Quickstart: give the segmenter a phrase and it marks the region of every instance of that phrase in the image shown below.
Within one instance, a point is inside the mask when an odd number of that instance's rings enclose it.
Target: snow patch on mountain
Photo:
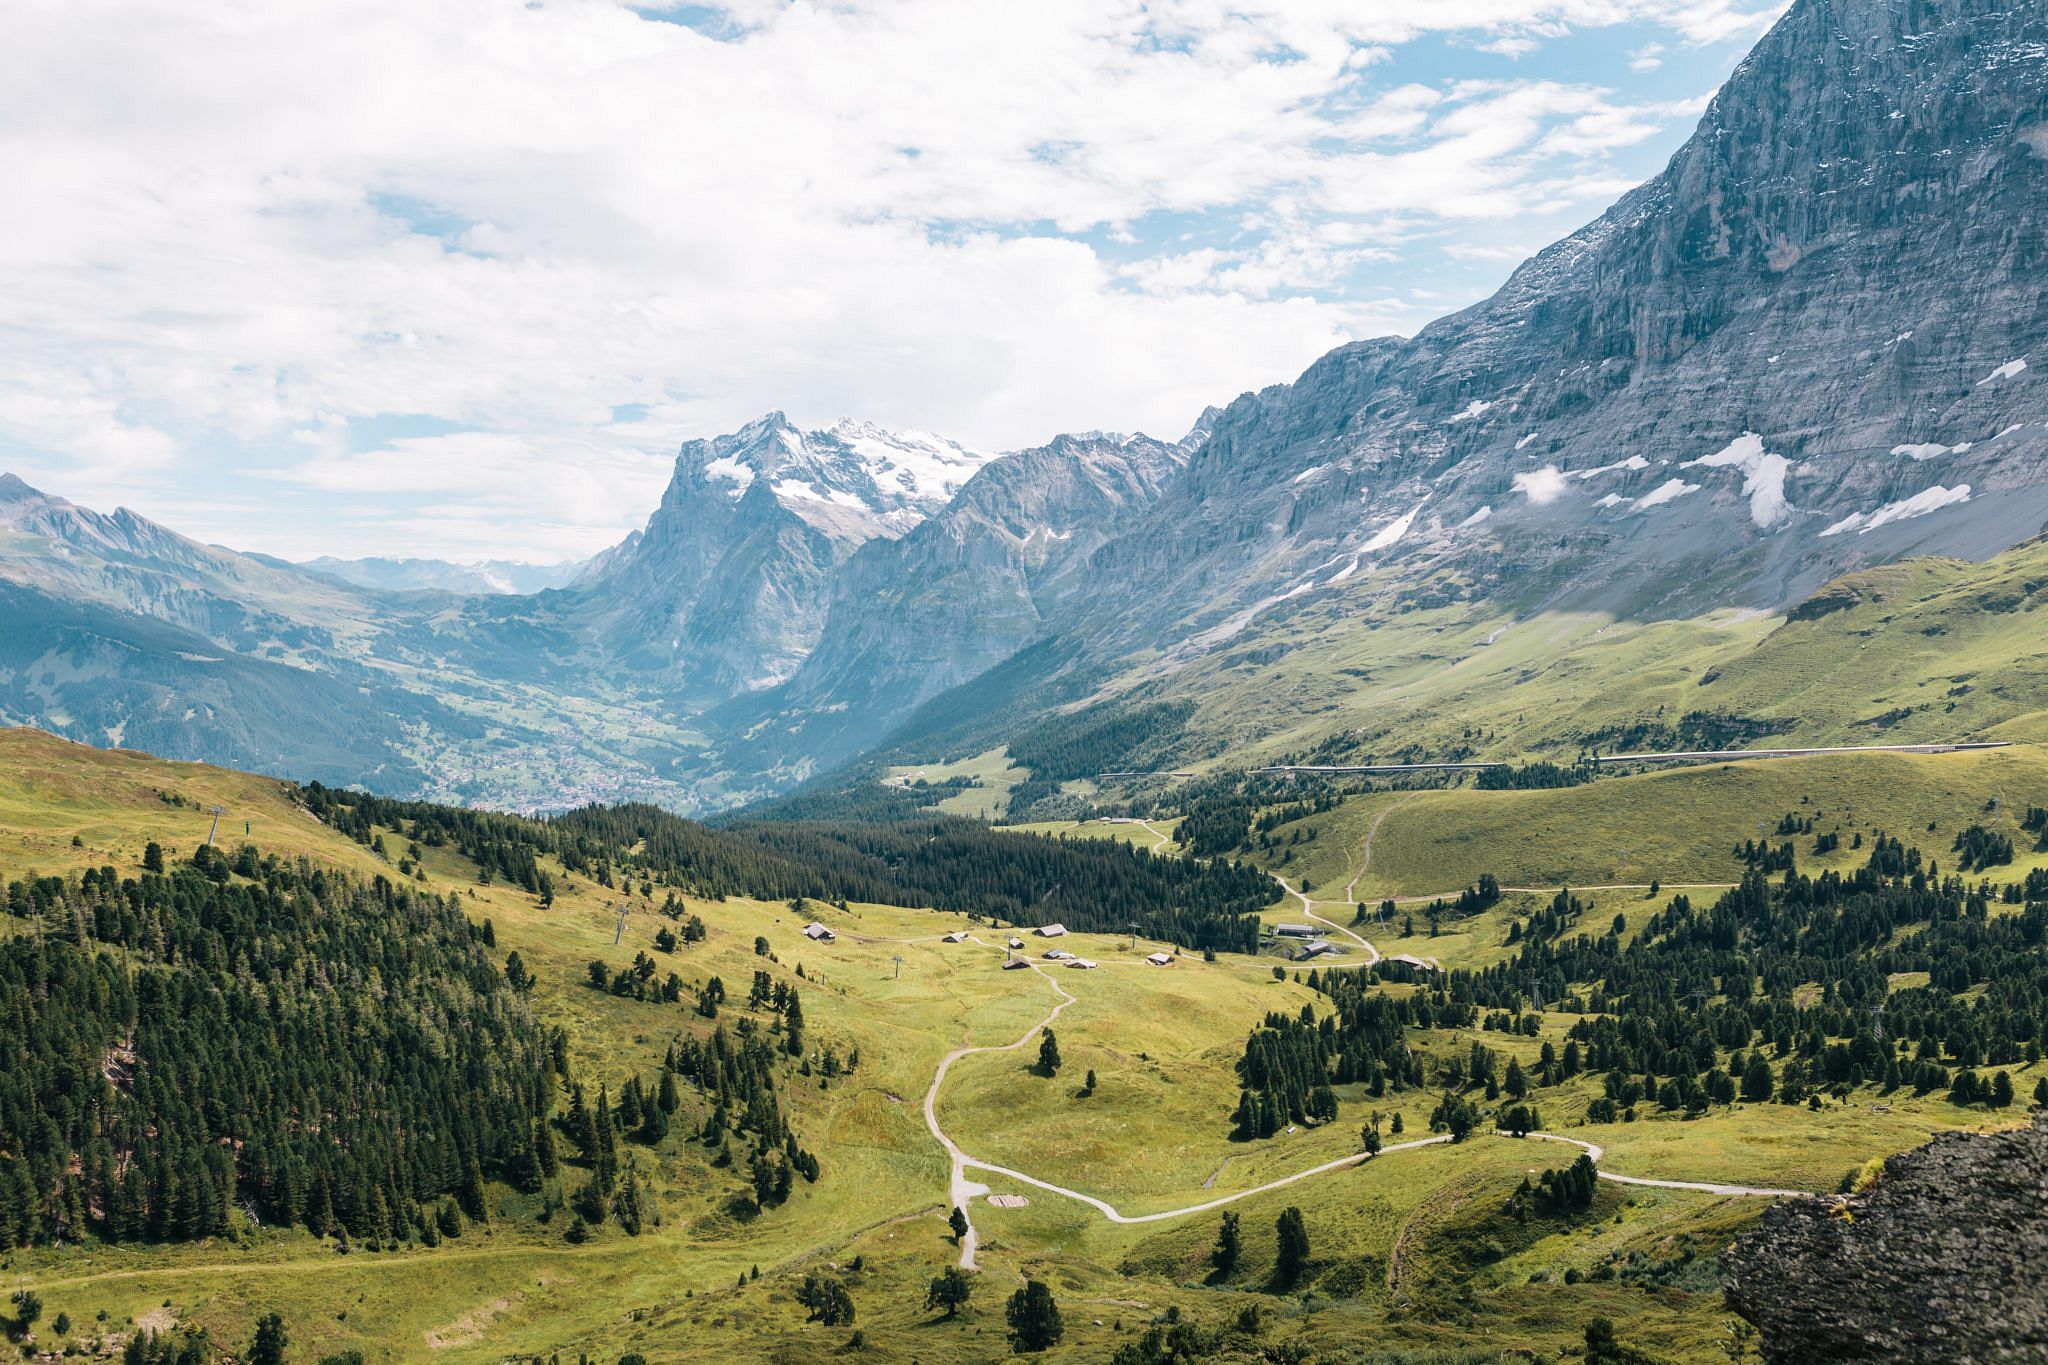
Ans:
[[[1785,482],[1792,465],[1785,457],[1767,452],[1759,434],[1746,432],[1717,453],[1684,463],[1680,468],[1738,468],[1745,476],[1743,493],[1750,498],[1751,517],[1757,527],[1767,529],[1785,520],[1792,510],[1785,493]]]
[[[1983,379],[1978,382],[1977,387],[1982,387],[1995,381],[2013,378],[2027,370],[2029,362],[2023,357],[2006,362],[1999,366]]]
[[[1686,495],[1699,491],[1702,485],[1690,483],[1678,478],[1671,478],[1637,502],[1638,511],[1666,504]]]
[[[1896,456],[1906,456],[1917,462],[1922,462],[1955,453],[1963,453],[1972,448],[1972,443],[1966,442],[1951,446],[1941,443],[1924,443],[1903,444],[1892,447],[1891,453]]]
[[[1863,535],[1892,523],[1926,515],[1944,508],[1970,501],[1972,490],[1970,485],[1964,484],[1952,488],[1936,485],[1908,498],[1887,504],[1868,514],[1856,513],[1837,521],[1820,533],[1824,538],[1853,531]]]
[[[709,461],[703,468],[705,478],[734,485],[730,495],[736,499],[743,495],[756,478],[755,471],[735,457],[728,455]]]
[[[891,432],[872,424],[844,418],[830,429],[830,434],[844,442],[879,485],[900,489],[916,500],[942,503],[951,499],[961,486],[992,458],[922,430]]]
[[[1409,530],[1424,506],[1419,502],[1416,507],[1382,529],[1360,546],[1359,554],[1372,554],[1396,544]]]
[[[1582,480],[1588,480],[1601,475],[1621,471],[1640,471],[1650,468],[1650,462],[1640,455],[1633,455],[1621,461],[1580,471],[1574,471],[1574,476]]]

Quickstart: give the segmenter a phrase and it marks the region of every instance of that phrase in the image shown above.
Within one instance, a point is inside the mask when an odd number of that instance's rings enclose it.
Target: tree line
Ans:
[[[1256,911],[1273,898],[1272,881],[1255,868],[1232,861],[1155,854],[1120,841],[1041,837],[992,829],[977,821],[936,814],[877,823],[741,820],[716,830],[648,805],[588,806],[543,820],[463,810],[322,787],[316,782],[302,792],[306,807],[325,822],[374,848],[377,828],[398,829],[419,846],[453,845],[478,864],[482,877],[500,877],[547,899],[552,887],[537,859],[546,854],[604,886],[638,883],[644,893],[658,885],[710,898],[741,895],[765,899],[855,901],[958,910],[1012,923],[1062,922],[1083,930],[1116,931],[1137,923],[1151,936],[1195,948],[1252,952],[1258,947]]]

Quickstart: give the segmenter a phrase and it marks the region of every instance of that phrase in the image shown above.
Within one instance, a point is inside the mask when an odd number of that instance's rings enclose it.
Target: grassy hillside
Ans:
[[[2038,613],[2048,601],[2048,541],[2034,541],[1984,563],[1920,558],[1844,577],[1784,615],[1719,610],[1699,618],[1627,620],[1602,615],[1552,611],[1516,618],[1485,602],[1397,596],[1365,579],[1341,592],[1277,604],[1233,638],[1200,654],[1148,660],[1070,707],[1069,729],[1148,706],[1184,718],[1149,770],[1175,765],[1211,774],[1277,761],[1346,762],[1464,759],[1568,761],[1585,746],[1605,751],[1769,742],[1796,747],[1973,739],[2048,739],[2048,638]],[[1013,707],[966,736],[950,735],[952,759],[1009,739],[1031,714]],[[1115,782],[1087,794],[1111,805],[1152,785]]]
[[[1358,866],[1366,832],[1377,825],[1371,862],[1355,886],[1358,901],[1451,894],[1490,871],[1506,886],[1547,887],[1625,883],[1730,883],[1739,879],[1742,865],[1733,849],[1748,839],[1784,840],[1775,830],[1786,815],[1813,822],[1814,834],[1792,838],[1807,870],[1844,869],[1861,860],[1853,839],[1881,831],[1906,839],[1943,866],[1953,866],[1955,835],[1970,824],[2001,830],[2016,840],[2011,876],[2048,863],[2020,826],[2030,806],[2048,805],[2048,751],[2032,746],[1934,756],[1880,754],[1719,764],[1602,778],[1564,790],[1487,792],[1464,787],[1441,791],[1385,792],[1348,799],[1338,810],[1300,822],[1319,831],[1283,865],[1270,855],[1265,862],[1297,880],[1304,875],[1338,901]],[[1840,833],[1842,848],[1828,855],[1813,855],[1816,834]],[[1284,841],[1293,829],[1284,825],[1273,833]]]
[[[1588,1316],[1611,1316],[1624,1340],[1669,1360],[1714,1360],[1723,1318],[1712,1257],[1761,1205],[1684,1191],[1603,1187],[1593,1209],[1518,1221],[1502,1214],[1524,1172],[1566,1164],[1570,1151],[1489,1137],[1408,1152],[1236,1202],[1246,1249],[1235,1273],[1213,1282],[1207,1261],[1220,1213],[1116,1225],[1085,1205],[984,1171],[971,1176],[1028,1204],[972,1206],[983,1244],[973,1301],[952,1323],[923,1308],[926,1283],[958,1255],[946,1231],[947,1163],[919,1108],[946,1051],[1016,1041],[1067,991],[1077,998],[1055,1023],[1065,1063],[1055,1079],[1031,1072],[1032,1048],[966,1057],[938,1096],[939,1121],[969,1153],[1147,1214],[1223,1197],[1355,1152],[1367,1113],[1401,1114],[1406,1137],[1425,1136],[1437,1085],[1376,1097],[1339,1086],[1337,1120],[1246,1143],[1229,1139],[1237,1057],[1263,1017],[1329,1010],[1328,1000],[1270,958],[1182,956],[1167,969],[1142,963],[1156,943],[1080,933],[1065,945],[1104,964],[1097,971],[1002,972],[1002,936],[959,915],[894,907],[683,898],[707,935],[668,954],[653,947],[660,899],[551,864],[553,904],[478,871],[450,847],[423,847],[419,867],[532,972],[535,1015],[566,1030],[572,1072],[591,1089],[651,1076],[671,1044],[714,1027],[692,1009],[698,985],[718,975],[732,992],[718,1022],[764,1021],[743,1002],[755,970],[800,993],[812,1048],[861,1059],[851,1074],[791,1071],[785,1101],[822,1178],[759,1214],[739,1198],[746,1178],[689,1136],[706,1117],[702,1098],[686,1092],[672,1133],[653,1147],[622,1143],[658,1210],[637,1238],[609,1223],[574,1245],[551,1199],[492,1183],[489,1219],[430,1249],[409,1238],[379,1251],[234,1219],[232,1235],[183,1244],[85,1242],[7,1254],[5,1268],[44,1299],[35,1345],[51,1348],[60,1311],[75,1342],[191,1325],[238,1349],[262,1312],[285,1317],[297,1361],[351,1348],[376,1361],[483,1361],[528,1354],[669,1360],[822,1360],[846,1353],[854,1330],[810,1324],[794,1296],[807,1273],[844,1282],[869,1360],[982,1361],[1005,1353],[1002,1300],[1029,1275],[1053,1287],[1068,1329],[1053,1359],[1104,1360],[1170,1313],[1218,1331],[1259,1309],[1237,1346],[1428,1353],[1493,1360],[1496,1342],[1554,1353],[1575,1345]],[[198,846],[219,803],[224,846],[248,843],[364,878],[395,875],[391,861],[314,819],[273,779],[78,747],[30,731],[0,733],[0,881],[111,865],[133,877],[152,839],[176,862]],[[1830,1188],[1843,1172],[1943,1128],[2009,1121],[1932,1095],[1878,1099],[1867,1090],[1809,1108],[1737,1103],[1692,1119],[1654,1112],[1596,1130],[1622,1173]],[[1520,840],[1557,838],[1563,880],[1595,882],[1606,870],[1570,860],[1574,839],[1625,809],[1670,826],[1673,857],[1698,844],[1701,873],[1723,834],[1678,835],[1710,809],[1606,795],[1681,790],[1672,773],[1557,793],[1435,793],[1436,816],[1401,805],[1381,826],[1361,891],[1451,889],[1471,867],[1502,868]],[[1988,784],[2022,785],[2032,761],[2018,754],[2001,770],[1980,759],[1925,760],[1925,780],[1873,779],[1856,812],[1947,828]],[[1383,944],[1460,969],[1504,960],[1506,930],[1548,899],[1513,893],[1484,915]],[[1537,1013],[1533,1035],[1458,1026],[1409,1032],[1432,1074],[1480,1043],[1533,1069],[1545,1043],[1561,1048],[1577,1015]],[[1348,922],[1341,889],[1363,818],[1407,796],[1374,796],[1323,814],[1317,856],[1338,855],[1315,895],[1320,913]],[[680,1005],[631,1000],[588,986],[593,959],[617,972],[645,952],[687,983]],[[1310,1296],[1268,1294],[1280,1211],[1301,1207],[1311,1243]],[[1571,1133],[1601,1092],[1590,1072],[1539,1092],[1546,1125]],[[1452,866],[1440,860],[1487,822],[1480,797],[1526,812]],[[1596,894],[1588,922],[1656,908],[1633,891]],[[1771,787],[1764,811],[1798,808],[1796,785]],[[799,935],[814,916],[838,931],[829,945]],[[1143,825],[1106,825],[1099,832],[1151,843]],[[408,844],[403,830],[378,828],[392,859]],[[2012,1068],[2024,1092],[2042,1072],[2036,1065]]]

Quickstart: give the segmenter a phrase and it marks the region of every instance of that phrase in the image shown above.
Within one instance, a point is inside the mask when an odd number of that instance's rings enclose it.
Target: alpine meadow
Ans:
[[[288,14],[235,1],[90,4],[0,15],[1,162],[23,194],[0,242],[0,1356],[156,1365],[996,1361],[1413,1365],[2048,1361],[2048,183],[2048,7],[2025,0],[1628,0],[985,6],[330,0]]]

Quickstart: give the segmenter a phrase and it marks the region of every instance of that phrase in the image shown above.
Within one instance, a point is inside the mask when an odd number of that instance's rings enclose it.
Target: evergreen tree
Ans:
[[[1279,1216],[1276,1222],[1277,1241],[1275,1271],[1276,1286],[1283,1291],[1293,1288],[1307,1267],[1310,1256],[1310,1244],[1303,1217],[1298,1207],[1289,1206]]]
[[[1047,1285],[1035,1279],[1027,1279],[1026,1285],[1011,1296],[1006,1307],[1009,1340],[1015,1353],[1033,1353],[1046,1350],[1057,1344],[1063,1337],[1064,1327],[1055,1299]]]
[[[925,1309],[943,1308],[948,1319],[955,1317],[959,1309],[968,1302],[972,1294],[973,1282],[970,1276],[957,1267],[949,1267],[929,1282]]]
[[[281,1316],[273,1312],[260,1318],[253,1338],[244,1358],[246,1365],[284,1365],[288,1338]]]
[[[838,1279],[827,1277],[822,1278],[807,1274],[803,1284],[796,1294],[797,1301],[808,1310],[808,1320],[818,1322],[827,1327],[851,1326],[855,1319],[855,1307],[843,1284]]]
[[[1227,1279],[1236,1271],[1241,1255],[1241,1237],[1238,1214],[1228,1212],[1223,1215],[1216,1243],[1209,1257],[1218,1279]]]
[[[1038,1072],[1049,1079],[1056,1076],[1061,1064],[1061,1060],[1055,1035],[1050,1028],[1044,1028],[1042,1033],[1037,1065]]]

